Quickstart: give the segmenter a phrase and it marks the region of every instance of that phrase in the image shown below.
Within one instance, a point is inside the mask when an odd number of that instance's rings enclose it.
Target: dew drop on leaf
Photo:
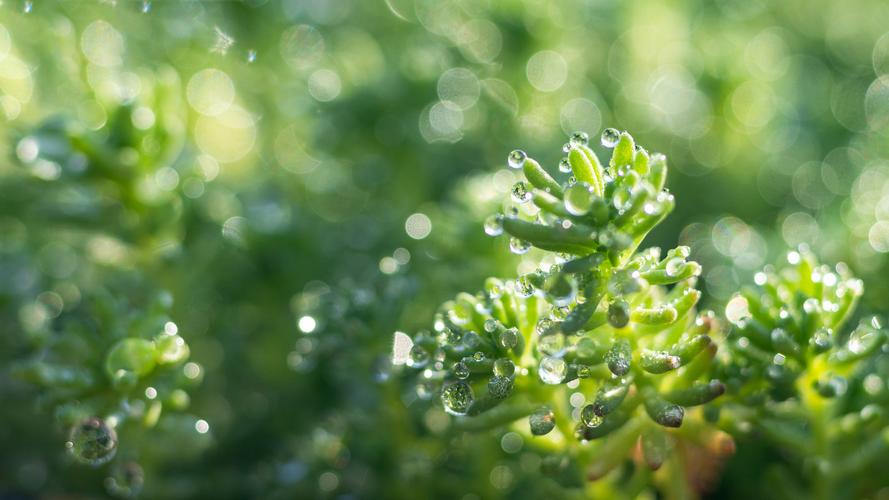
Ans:
[[[466,414],[474,399],[472,388],[466,382],[461,381],[445,386],[442,392],[441,399],[445,411],[453,415],[461,416]]]
[[[430,356],[426,350],[422,347],[418,345],[414,345],[410,350],[408,354],[407,363],[409,367],[416,368],[421,368],[425,366],[429,361]]]
[[[492,236],[500,236],[503,232],[503,223],[502,225],[503,216],[499,214],[495,215],[492,215],[487,218],[484,223],[484,230],[487,235]]]
[[[509,241],[509,246],[511,252],[518,255],[522,255],[526,253],[530,250],[531,246],[529,242],[519,239],[520,238],[511,237]]]
[[[570,136],[569,143],[573,147],[586,146],[589,141],[589,135],[585,132],[579,131],[575,132]]]
[[[117,450],[118,442],[116,432],[101,419],[97,417],[91,417],[74,426],[71,430],[66,446],[71,454],[78,462],[91,465],[100,465],[112,460]]]
[[[604,418],[596,413],[596,407],[592,404],[588,404],[582,409],[581,414],[581,419],[584,424],[588,427],[593,428],[597,427],[603,423]]]
[[[573,215],[580,216],[587,214],[592,206],[593,197],[588,185],[581,183],[576,183],[565,189],[564,200],[565,209]]]
[[[519,333],[516,328],[511,328],[501,332],[498,339],[500,346],[506,349],[510,349],[517,345],[518,337]]]
[[[488,387],[488,391],[491,396],[497,399],[503,399],[507,397],[513,388],[513,381],[510,377],[501,375],[495,375],[489,380]]]
[[[452,371],[453,371],[455,377],[459,379],[464,380],[468,378],[470,374],[470,371],[467,365],[461,361],[459,361],[453,365]]]
[[[514,150],[508,154],[508,166],[515,169],[522,168],[527,158],[527,154],[521,150]]]
[[[542,382],[549,385],[554,385],[562,383],[566,376],[567,372],[567,364],[563,359],[551,356],[547,356],[541,359],[538,369],[538,374]]]
[[[517,295],[523,298],[527,298],[531,296],[534,292],[534,287],[528,275],[523,275],[515,280],[515,290]]]
[[[518,181],[512,188],[511,193],[513,201],[517,203],[524,204],[531,200],[532,195],[524,181]]]
[[[614,148],[619,141],[620,135],[619,131],[613,128],[606,128],[601,135],[601,143],[604,147],[609,148]]]
[[[559,162],[559,163],[558,167],[560,172],[567,173],[571,172],[572,168],[568,158],[562,158]]]
[[[529,417],[529,424],[531,433],[538,436],[547,434],[552,431],[555,426],[555,417],[553,411],[548,407],[541,407],[533,412]]]

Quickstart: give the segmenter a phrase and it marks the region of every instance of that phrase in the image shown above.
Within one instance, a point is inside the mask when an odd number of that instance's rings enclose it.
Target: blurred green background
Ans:
[[[35,1],[4,0],[0,7],[0,360],[4,367],[56,358],[50,339],[72,334],[69,317],[93,325],[92,297],[104,296],[129,316],[147,316],[154,292],[172,296],[168,310],[201,373],[187,412],[210,426],[201,440],[169,423],[121,436],[118,461],[97,469],[73,464],[63,451],[67,431],[58,422],[58,404],[77,398],[56,386],[25,383],[10,370],[0,371],[0,498],[102,497],[121,460],[138,463],[147,498],[445,498],[538,497],[555,493],[539,476],[539,458],[502,434],[471,438],[448,434],[445,415],[396,383],[387,362],[394,332],[428,327],[437,304],[461,290],[477,289],[487,275],[511,276],[535,264],[535,253],[513,257],[502,240],[485,237],[481,221],[503,205],[516,174],[506,169],[506,154],[519,146],[555,173],[561,146],[575,129],[597,136],[605,126],[630,130],[642,146],[668,155],[677,209],[653,234],[648,245],[691,245],[693,258],[704,264],[705,305],[715,308],[788,246],[807,244],[829,261],[844,260],[866,281],[865,311],[889,313],[889,162],[889,4],[883,1],[502,1],[460,0]],[[780,455],[754,449],[711,475],[714,495],[741,498],[758,487],[742,479],[756,463],[782,460]],[[76,358],[65,363],[101,370],[101,360]]]

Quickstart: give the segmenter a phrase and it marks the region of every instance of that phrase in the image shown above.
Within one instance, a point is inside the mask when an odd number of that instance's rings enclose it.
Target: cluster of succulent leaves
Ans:
[[[639,443],[648,466],[656,470],[667,458],[678,428],[690,418],[703,422],[701,415],[687,416],[688,409],[707,403],[723,393],[723,383],[709,378],[716,349],[711,336],[719,331],[711,313],[694,312],[701,293],[694,288],[701,266],[688,260],[689,248],[679,247],[662,254],[659,248],[636,251],[646,234],[671,211],[675,200],[664,188],[667,167],[665,157],[637,147],[629,134],[606,128],[601,143],[614,151],[606,167],[589,147],[586,133],[575,133],[564,147],[565,156],[558,169],[572,175],[562,184],[524,152],[514,151],[508,158],[510,167],[523,169],[527,182],[518,182],[512,190],[513,200],[523,208],[489,218],[484,228],[489,235],[509,234],[511,251],[525,254],[532,246],[555,254],[549,265],[505,282],[491,277],[477,295],[462,293],[440,307],[431,332],[418,332],[404,360],[416,380],[418,394],[426,398],[439,397],[445,411],[458,417],[457,428],[477,430],[506,425],[524,416],[526,432],[538,437],[555,431],[583,442],[606,438],[594,451],[573,446],[571,456],[554,458],[584,466],[587,477],[600,477],[620,463]],[[572,395],[574,390],[586,400],[581,406]]]
[[[3,251],[8,264],[15,267],[17,279],[3,287],[4,319],[14,334],[5,341],[14,355],[8,367],[14,384],[25,383],[33,389],[39,412],[53,416],[60,450],[66,450],[72,462],[96,467],[109,463],[103,484],[108,493],[121,498],[139,495],[145,478],[140,462],[169,456],[169,451],[151,445],[152,436],[160,442],[176,441],[181,457],[203,451],[210,442],[207,425],[189,413],[189,391],[200,383],[204,368],[189,360],[190,349],[170,314],[172,294],[157,287],[149,277],[134,268],[174,249],[181,238],[181,194],[155,189],[152,181],[158,166],[176,161],[182,150],[181,138],[170,133],[179,117],[170,111],[168,102],[150,103],[159,125],[143,131],[133,128],[134,105],[119,106],[104,127],[94,132],[76,123],[54,118],[14,138],[18,169],[4,176],[0,189],[0,209],[15,216],[2,219],[6,240]],[[152,95],[161,101],[176,93],[161,81]]]
[[[788,463],[776,465],[771,472],[772,483],[784,498],[846,498],[866,496],[881,482],[863,478],[861,471],[873,470],[877,476],[889,449],[889,417],[886,413],[889,396],[885,387],[889,339],[880,319],[875,316],[864,317],[856,324],[849,324],[863,289],[862,281],[853,277],[845,265],[829,266],[820,264],[812,252],[804,247],[787,255],[787,264],[780,269],[769,267],[754,276],[756,286],[743,289],[727,306],[727,317],[734,323],[725,350],[719,361],[719,369],[728,389],[727,397],[722,400],[720,424],[738,436],[760,436],[783,451]]]

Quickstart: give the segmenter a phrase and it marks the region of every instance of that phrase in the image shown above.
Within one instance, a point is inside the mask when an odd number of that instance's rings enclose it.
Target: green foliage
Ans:
[[[862,282],[853,277],[845,264],[833,268],[820,264],[807,247],[787,254],[788,264],[777,270],[771,267],[755,275],[756,286],[744,290],[728,303],[727,314],[733,325],[726,351],[720,362],[729,391],[723,401],[721,423],[743,437],[752,434],[762,437],[785,453],[788,462],[773,469],[774,484],[786,498],[854,498],[872,494],[874,482],[857,478],[861,470],[876,469],[889,451],[889,419],[886,414],[885,375],[885,355],[889,348],[889,338],[878,317],[863,318],[854,328],[846,326],[863,291]]]
[[[606,128],[601,141],[614,152],[604,168],[584,133],[574,133],[564,150],[567,156],[559,165],[569,165],[572,175],[562,184],[521,150],[509,154],[508,166],[523,170],[530,187],[520,180],[510,192],[516,207],[486,223],[486,233],[510,235],[510,250],[522,254],[532,246],[547,252],[539,268],[514,280],[488,279],[484,290],[474,295],[463,293],[442,305],[434,320],[433,332],[418,332],[409,351],[400,353],[396,343],[396,361],[406,363],[421,398],[439,397],[445,411],[456,416],[455,428],[476,431],[510,425],[522,416],[527,419],[521,430],[534,436],[559,435],[532,441],[542,450],[553,446],[569,460],[571,469],[596,479],[620,464],[640,442],[649,468],[658,469],[666,461],[675,440],[684,438],[668,429],[681,427],[688,417],[697,426],[706,425],[698,411],[685,417],[690,408],[707,403],[725,392],[721,382],[709,378],[716,348],[710,335],[720,335],[711,313],[694,313],[701,293],[694,288],[701,266],[688,260],[689,248],[674,248],[662,256],[659,248],[636,251],[643,239],[673,208],[674,199],[664,188],[667,166],[665,156],[638,148],[630,135]],[[555,478],[567,487],[582,486],[583,480],[560,469]],[[582,446],[558,446],[567,439],[579,440]],[[601,439],[605,441],[597,446],[585,443]]]

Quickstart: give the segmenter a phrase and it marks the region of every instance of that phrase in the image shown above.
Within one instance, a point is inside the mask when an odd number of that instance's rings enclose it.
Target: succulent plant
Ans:
[[[777,269],[771,266],[754,276],[755,286],[744,289],[727,304],[726,315],[732,324],[727,348],[718,361],[729,394],[723,400],[720,424],[739,436],[752,434],[763,437],[784,451],[790,463],[774,470],[775,483],[787,497],[830,498],[860,497],[868,493],[870,480],[849,481],[863,470],[877,466],[889,451],[889,418],[886,414],[886,354],[889,350],[889,339],[879,316],[868,316],[849,327],[856,305],[863,292],[863,285],[843,263],[833,267],[821,264],[807,247],[787,253],[787,264]]]
[[[521,255],[533,247],[543,251],[535,269],[512,280],[488,279],[483,290],[475,294],[462,293],[440,306],[430,331],[419,332],[396,353],[396,361],[406,364],[421,397],[438,397],[445,411],[455,416],[456,429],[479,430],[525,420],[524,431],[552,443],[578,442],[577,446],[559,445],[552,461],[563,460],[592,480],[604,475],[640,446],[645,462],[654,470],[664,463],[683,423],[689,418],[702,425],[702,414],[690,410],[720,396],[726,388],[710,374],[716,348],[712,337],[721,333],[712,313],[694,310],[701,294],[694,286],[701,267],[689,259],[689,248],[679,246],[663,254],[659,248],[637,250],[645,237],[673,209],[674,197],[664,189],[667,172],[666,157],[638,148],[630,134],[606,128],[601,143],[613,153],[605,167],[591,148],[586,133],[572,134],[558,169],[572,176],[560,183],[534,159],[517,150],[508,155],[508,166],[523,170],[526,179],[513,186],[511,211],[488,218],[484,230],[491,235],[508,234],[510,250]]]

